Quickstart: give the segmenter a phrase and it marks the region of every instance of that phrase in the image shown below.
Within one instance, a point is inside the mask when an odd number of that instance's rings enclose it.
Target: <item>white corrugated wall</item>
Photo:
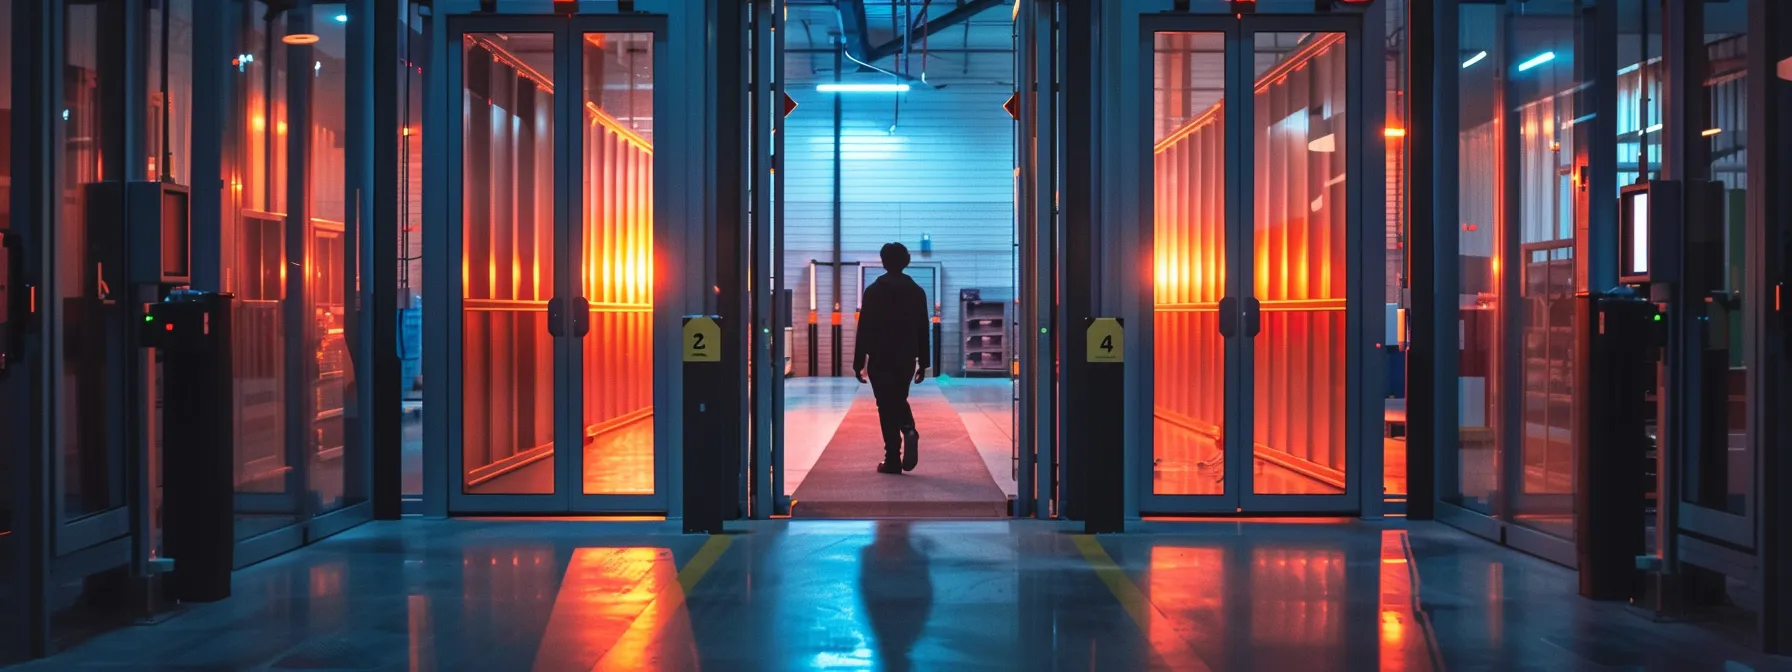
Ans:
[[[958,296],[960,288],[980,288],[985,299],[1013,300],[1013,119],[1001,108],[1012,88],[995,84],[956,84],[938,89],[915,88],[906,94],[842,93],[842,260],[849,262],[875,260],[882,243],[899,241],[909,247],[917,262],[936,262],[942,265],[941,316],[944,373],[957,374],[962,368]],[[831,271],[818,265],[814,278],[809,277],[809,260],[832,260],[833,157],[833,94],[815,92],[814,81],[795,80],[788,91],[800,106],[787,120],[785,147],[785,285],[793,290],[795,374],[807,375],[810,282],[815,282],[821,376],[831,373]],[[850,374],[858,269],[844,266],[842,273],[843,372]],[[931,234],[933,254],[920,254],[922,234]]]

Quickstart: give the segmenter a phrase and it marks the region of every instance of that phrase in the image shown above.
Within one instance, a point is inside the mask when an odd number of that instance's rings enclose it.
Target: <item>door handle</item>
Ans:
[[[1243,313],[1244,325],[1247,337],[1255,337],[1261,332],[1261,302],[1254,297],[1244,299],[1244,309]]]
[[[574,308],[571,317],[574,338],[583,338],[588,334],[590,327],[590,303],[586,297],[578,297],[574,303]]]
[[[564,301],[558,297],[554,297],[548,303],[546,315],[548,332],[551,337],[558,338],[563,336],[564,310]]]
[[[1236,334],[1239,315],[1235,297],[1223,297],[1218,304],[1218,320],[1219,332],[1223,337],[1230,338]]]

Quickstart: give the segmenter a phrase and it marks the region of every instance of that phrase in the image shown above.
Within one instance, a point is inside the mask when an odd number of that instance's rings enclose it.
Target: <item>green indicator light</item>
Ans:
[[[1043,327],[1039,330],[1041,334],[1044,334],[1048,332],[1048,328]]]
[[[1663,319],[1662,315],[1658,314],[1653,316],[1653,320],[1658,322],[1663,320],[1661,319]]]
[[[146,322],[152,322],[155,320],[154,319],[153,315],[145,315],[144,320]]]

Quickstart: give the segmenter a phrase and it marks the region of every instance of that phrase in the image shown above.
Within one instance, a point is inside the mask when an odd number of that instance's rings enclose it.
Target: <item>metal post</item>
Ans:
[[[728,422],[720,439],[729,450],[718,458],[729,468],[727,519],[748,515],[749,472],[741,467],[750,463],[745,452],[751,448],[744,422],[748,415],[748,343],[753,322],[744,318],[747,297],[745,277],[752,248],[748,234],[747,178],[750,167],[749,61],[738,58],[745,51],[751,6],[744,2],[713,4],[715,26],[711,58],[717,123],[710,127],[716,164],[715,217],[712,232],[715,279],[715,312],[728,327],[723,333],[721,345],[726,352],[722,403],[728,407]]]
[[[1792,231],[1784,224],[1783,213],[1792,207],[1792,122],[1784,112],[1792,107],[1792,80],[1784,69],[1792,67],[1792,7],[1778,0],[1750,0],[1747,66],[1749,147],[1747,192],[1750,288],[1765,288],[1775,300],[1751,302],[1758,312],[1752,327],[1760,372],[1750,392],[1754,402],[1752,431],[1758,452],[1754,488],[1758,501],[1754,522],[1758,542],[1761,612],[1757,621],[1763,650],[1773,654],[1792,654],[1792,494],[1783,485],[1792,481],[1792,420],[1792,314],[1783,295],[1792,276]]]
[[[727,440],[739,418],[732,418],[726,361],[734,353],[727,348],[723,321],[716,315],[697,315],[684,317],[682,338],[683,414],[684,418],[682,480],[682,519],[684,533],[720,534],[727,509],[732,505],[727,490],[735,475],[729,472],[727,455],[736,449]]]
[[[307,494],[315,411],[312,390],[316,361],[310,349],[315,342],[315,321],[309,310],[311,299],[305,269],[310,268],[311,212],[311,177],[309,173],[314,47],[308,44],[284,44],[275,48],[286,50],[286,222],[285,231],[286,291],[282,306],[285,351],[286,453],[289,469],[286,473],[284,494],[302,521],[313,515]],[[312,33],[311,0],[300,0],[286,12],[286,35]]]
[[[1040,47],[1035,26],[1041,7],[1037,0],[1028,0],[1019,5],[1015,28],[1016,116],[1013,159],[1017,170],[1015,217],[1018,248],[1018,306],[1032,313],[1039,297],[1033,281],[1039,272],[1035,254],[1038,244],[1036,223],[1040,220],[1037,135],[1039,118],[1037,110],[1038,59],[1034,56]],[[1041,456],[1035,427],[1024,419],[1025,406],[1014,410],[1023,418],[1016,425],[1015,439],[1017,446],[1016,500],[1011,514],[1018,516],[1036,515],[1044,503],[1049,477],[1041,481],[1036,464]],[[1032,321],[1023,320],[1018,323],[1024,333],[1018,334],[1018,360],[1022,368],[1019,384],[1024,399],[1039,372],[1035,370],[1037,337],[1031,333]],[[1049,453],[1044,459],[1049,465]]]
[[[782,321],[776,318],[776,278],[782,275],[782,269],[773,265],[771,232],[772,170],[773,155],[770,149],[774,119],[782,116],[783,100],[772,84],[772,62],[780,56],[774,45],[779,36],[771,29],[775,11],[772,0],[754,0],[751,4],[752,47],[749,102],[751,123],[749,176],[751,237],[752,318],[748,336],[753,345],[750,357],[752,365],[751,415],[753,432],[751,436],[748,486],[752,494],[749,510],[753,519],[769,518],[773,508],[772,426],[782,422],[781,408],[775,405],[773,389],[782,381]]]
[[[398,342],[397,282],[390,282],[403,251],[398,248],[399,201],[406,196],[393,179],[368,179],[364,210],[372,216],[363,230],[370,232],[371,242],[362,246],[372,252],[366,262],[363,295],[371,297],[363,319],[370,337],[362,350],[371,362],[372,382],[367,402],[372,440],[368,447],[373,454],[370,494],[376,520],[396,520],[402,516],[402,385],[400,363],[390,344]],[[399,14],[404,4],[363,0],[357,3],[367,20],[351,15],[351,22],[370,23],[372,100],[370,113],[371,177],[400,175],[397,139],[401,137],[398,75],[400,66],[397,50],[400,31]]]
[[[831,315],[832,343],[831,351],[832,359],[830,367],[831,375],[837,377],[842,375],[842,294],[841,282],[842,248],[842,225],[843,169],[842,146],[843,102],[839,93],[833,94],[832,211],[832,311]],[[841,81],[845,45],[843,37],[837,40],[834,63],[834,82]]]
[[[1457,446],[1458,349],[1446,346],[1455,339],[1440,340],[1440,335],[1452,332],[1459,317],[1458,278],[1453,265],[1438,262],[1458,255],[1458,152],[1457,129],[1458,67],[1437,67],[1437,60],[1454,64],[1459,49],[1456,0],[1407,4],[1409,89],[1407,97],[1408,221],[1405,245],[1409,283],[1407,322],[1410,347],[1407,353],[1407,518],[1427,520],[1435,516],[1439,454],[1453,456]]]
[[[1030,447],[1034,456],[1034,518],[1050,518],[1053,514],[1056,445],[1051,401],[1056,369],[1052,355],[1056,333],[1050,329],[1056,265],[1053,237],[1057,215],[1057,111],[1055,13],[1058,3],[1050,0],[1036,2],[1030,28],[1033,54],[1032,76],[1028,81],[1032,103],[1032,130],[1022,138],[1031,153],[1033,195],[1032,219],[1023,230],[1028,248],[1030,298],[1021,308],[1026,319],[1020,323],[1029,331],[1023,341],[1032,341],[1023,370],[1032,369],[1021,394],[1021,406],[1014,411],[1030,425]]]
[[[1103,98],[1095,86],[1098,7],[1093,3],[1074,2],[1063,5],[1062,35],[1064,54],[1061,81],[1063,116],[1061,126],[1063,189],[1055,245],[1063,280],[1059,288],[1058,309],[1051,327],[1059,334],[1054,355],[1058,361],[1068,361],[1084,347],[1083,319],[1090,316],[1093,299],[1091,272],[1093,243],[1092,226],[1098,211],[1095,196],[1101,177],[1093,167],[1097,153],[1095,115]],[[1036,404],[1055,403],[1056,432],[1059,437],[1059,516],[1074,519],[1081,517],[1084,502],[1083,477],[1080,467],[1087,445],[1085,431],[1087,414],[1063,412],[1067,409],[1080,408],[1087,394],[1079,367],[1062,367],[1054,400],[1035,400]]]

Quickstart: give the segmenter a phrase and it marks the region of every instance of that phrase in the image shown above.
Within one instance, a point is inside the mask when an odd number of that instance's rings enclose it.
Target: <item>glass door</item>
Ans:
[[[450,51],[459,129],[450,131],[461,193],[458,205],[459,308],[450,386],[461,394],[457,423],[451,423],[449,458],[455,485],[449,502],[453,512],[665,511],[665,472],[653,432],[653,77],[659,32],[649,21],[609,19],[597,24],[544,17],[468,17],[450,25],[457,48]]]
[[[1330,512],[1355,510],[1359,465],[1360,387],[1362,315],[1353,315],[1354,267],[1365,263],[1358,207],[1355,148],[1362,140],[1356,91],[1357,17],[1216,17],[1146,17],[1142,34],[1153,92],[1145,124],[1151,134],[1151,343],[1152,442],[1142,481],[1150,485],[1140,508],[1145,513],[1222,512]]]

